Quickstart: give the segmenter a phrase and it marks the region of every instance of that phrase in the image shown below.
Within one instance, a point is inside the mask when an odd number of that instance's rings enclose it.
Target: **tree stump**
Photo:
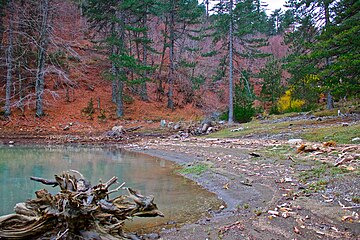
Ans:
[[[35,192],[36,198],[25,202],[16,204],[14,209],[15,213],[0,217],[0,239],[78,239],[99,239],[103,240],[120,239],[126,239],[126,234],[123,232],[124,220],[134,217],[150,217],[163,216],[154,202],[154,196],[143,196],[133,189],[123,187],[124,183],[119,186],[115,189],[109,190],[110,186],[117,184],[118,177],[112,177],[109,181],[93,186],[84,177],[79,171],[71,170],[60,175],[55,175],[55,180],[51,180],[35,177],[29,179],[48,185],[57,186],[61,189],[57,194],[53,195],[44,189]],[[114,198],[110,198],[110,194],[121,190],[127,190],[128,195],[119,195]],[[80,176],[78,178],[69,172],[75,173]]]

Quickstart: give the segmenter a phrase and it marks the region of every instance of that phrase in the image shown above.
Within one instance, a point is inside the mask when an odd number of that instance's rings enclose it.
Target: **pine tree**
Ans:
[[[256,59],[254,58],[265,56],[257,49],[263,45],[266,40],[258,38],[250,37],[257,33],[266,31],[267,22],[266,15],[261,7],[260,1],[245,0],[236,2],[235,6],[233,1],[225,2],[227,1],[222,1],[215,6],[216,13],[212,18],[214,29],[214,42],[224,42],[223,49],[227,51],[229,70],[228,69],[229,84],[228,122],[231,124],[234,120],[234,92],[233,88],[234,84],[234,69],[233,62],[235,57],[240,58],[245,58],[251,60]],[[235,40],[242,48],[240,49],[235,49],[234,44]],[[244,69],[237,69],[239,75]]]
[[[358,82],[358,78],[353,75],[343,74],[347,66],[351,66],[351,72],[358,67],[355,59],[359,56],[352,58],[353,52],[358,52],[356,41],[346,41],[346,39],[356,39],[357,35],[351,32],[356,30],[359,26],[358,21],[359,2],[355,1],[311,0],[313,1],[298,1],[292,0],[287,3],[293,10],[297,23],[297,27],[294,32],[289,35],[293,52],[288,59],[288,68],[292,75],[290,80],[293,86],[298,89],[305,85],[301,83],[313,75],[317,75],[318,82],[315,85],[320,87],[321,91],[327,94],[327,108],[333,108],[333,93],[338,97],[345,92],[345,82],[352,86]],[[341,58],[349,60],[339,68],[338,63],[342,62]],[[343,22],[338,16],[343,15],[347,20]],[[303,89],[303,93],[309,93],[308,89]],[[318,91],[318,87],[311,90],[314,92]],[[346,57],[350,49],[352,53]],[[354,90],[348,93],[353,94]],[[342,7],[345,3],[346,7]],[[349,21],[352,25],[348,25]],[[294,91],[298,93],[302,91]],[[347,31],[351,28],[353,30]],[[336,50],[343,49],[340,51]]]
[[[266,63],[264,68],[260,71],[259,77],[263,79],[261,91],[261,96],[262,100],[266,102],[269,101],[271,102],[271,112],[276,114],[277,110],[276,102],[277,102],[283,92],[284,88],[281,83],[282,71],[282,69],[281,62],[273,57],[269,59],[268,59],[267,63]]]
[[[124,85],[130,81],[128,74],[132,73],[139,76],[132,81],[142,82],[146,80],[146,74],[150,69],[146,64],[146,54],[144,54],[143,59],[138,59],[139,55],[132,53],[132,43],[143,42],[143,48],[147,48],[146,43],[148,39],[144,37],[141,39],[136,39],[137,33],[141,33],[146,37],[146,27],[141,25],[141,19],[146,17],[147,12],[146,8],[148,8],[152,1],[145,1],[125,0],[121,1],[89,0],[85,9],[85,14],[88,18],[93,28],[105,33],[104,43],[109,48],[109,59],[112,65],[111,70],[112,87],[113,95],[112,93],[113,100],[116,104],[117,108],[116,113],[118,117],[122,117],[124,113],[123,95],[124,91]]]
[[[174,105],[173,96],[175,76],[176,70],[176,64],[179,60],[179,56],[177,56],[176,45],[180,39],[184,38],[189,34],[194,31],[191,27],[200,23],[200,19],[205,13],[204,8],[198,5],[198,1],[194,0],[162,0],[157,2],[156,8],[157,16],[162,19],[165,26],[164,37],[163,58],[165,55],[165,51],[168,47],[169,51],[169,60],[168,83],[168,91],[167,96],[168,98],[167,107],[174,110]],[[161,72],[161,70],[161,63],[160,68]]]
[[[328,24],[316,41],[309,56],[309,57],[318,63],[321,63],[317,65],[318,74],[322,79],[322,90],[330,92],[336,97],[349,97],[356,96],[360,91],[360,60],[360,38],[359,34],[360,30],[360,1],[343,0],[338,2],[333,9],[332,15],[335,16],[333,24]]]

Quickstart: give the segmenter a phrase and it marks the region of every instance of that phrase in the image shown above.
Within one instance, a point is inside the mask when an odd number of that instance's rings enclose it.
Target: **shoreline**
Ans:
[[[0,138],[0,144],[9,145],[9,141],[14,141],[16,145],[45,145],[88,146],[109,148],[113,147],[168,160],[186,169],[202,165],[206,166],[205,170],[196,174],[180,173],[185,177],[195,182],[203,188],[216,194],[218,198],[226,203],[224,207],[218,210],[211,211],[211,217],[200,220],[194,223],[188,223],[179,227],[175,226],[169,229],[165,229],[154,235],[145,235],[137,239],[169,239],[173,240],[192,239],[226,239],[230,240],[245,239],[313,239],[321,237],[327,239],[355,239],[360,236],[360,223],[355,218],[353,222],[341,222],[341,217],[351,213],[334,202],[327,203],[323,201],[324,192],[297,196],[296,192],[300,192],[304,185],[298,181],[297,171],[308,165],[312,166],[316,163],[295,162],[290,158],[278,161],[278,156],[271,157],[265,156],[256,157],[250,154],[265,149],[279,149],[283,147],[292,153],[291,149],[285,141],[276,140],[232,139],[219,139],[191,138],[183,140],[175,139],[169,137],[155,138],[130,135],[127,141],[88,141],[60,142],[42,138],[31,137],[24,139],[14,137]],[[348,185],[356,185],[359,179],[355,177],[354,182]],[[325,231],[320,226],[329,226],[329,230]],[[359,193],[359,189],[353,189],[355,195]],[[282,205],[287,210],[281,213]],[[289,183],[281,180],[290,178]],[[269,214],[271,211],[280,215]],[[290,197],[289,193],[296,193]],[[345,189],[340,191],[349,191]],[[154,238],[146,238],[150,236]]]

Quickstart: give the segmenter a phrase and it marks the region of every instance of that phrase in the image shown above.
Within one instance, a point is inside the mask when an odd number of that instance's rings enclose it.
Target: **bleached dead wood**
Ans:
[[[117,183],[118,177],[113,177],[106,182],[93,186],[84,177],[81,173],[75,170],[69,170],[78,174],[80,179],[66,171],[60,175],[55,175],[55,180],[51,180],[35,177],[31,177],[32,180],[42,183],[46,185],[59,186],[60,190],[58,194],[53,195],[44,189],[36,191],[36,198],[16,205],[14,209],[15,213],[0,217],[0,239],[102,239],[106,240],[113,239],[124,239],[127,235],[123,232],[124,220],[135,216],[140,217],[154,217],[163,215],[157,208],[153,196],[144,196],[130,188],[126,188],[128,194],[116,196],[115,198],[109,200],[109,194],[117,192],[123,188],[124,183],[113,190],[108,189]]]

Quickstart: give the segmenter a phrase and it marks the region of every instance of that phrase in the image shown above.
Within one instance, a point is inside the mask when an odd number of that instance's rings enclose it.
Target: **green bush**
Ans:
[[[252,105],[242,106],[235,104],[234,107],[234,121],[236,122],[243,123],[250,122],[255,114],[255,109]],[[222,113],[220,117],[220,120],[224,120],[227,121],[229,116],[228,109],[227,111]]]
[[[242,77],[239,82],[240,83],[235,84],[234,95],[234,107],[233,109],[234,119],[233,119],[235,122],[244,123],[251,121],[256,112],[256,110],[253,105],[254,100],[255,96],[253,92],[253,88],[250,84],[249,79],[250,77],[248,72],[244,71],[242,73]],[[228,109],[225,113],[224,112],[220,118],[220,119],[224,120],[228,120]]]
[[[275,115],[280,114],[280,112],[278,106],[274,105],[273,105],[270,109],[269,113]]]
[[[124,103],[128,104],[132,104],[134,102],[134,98],[132,96],[128,95],[124,95],[123,98]]]
[[[95,111],[93,103],[93,99],[91,97],[88,103],[87,107],[86,107],[82,109],[82,113],[83,113],[87,116],[91,118]]]

